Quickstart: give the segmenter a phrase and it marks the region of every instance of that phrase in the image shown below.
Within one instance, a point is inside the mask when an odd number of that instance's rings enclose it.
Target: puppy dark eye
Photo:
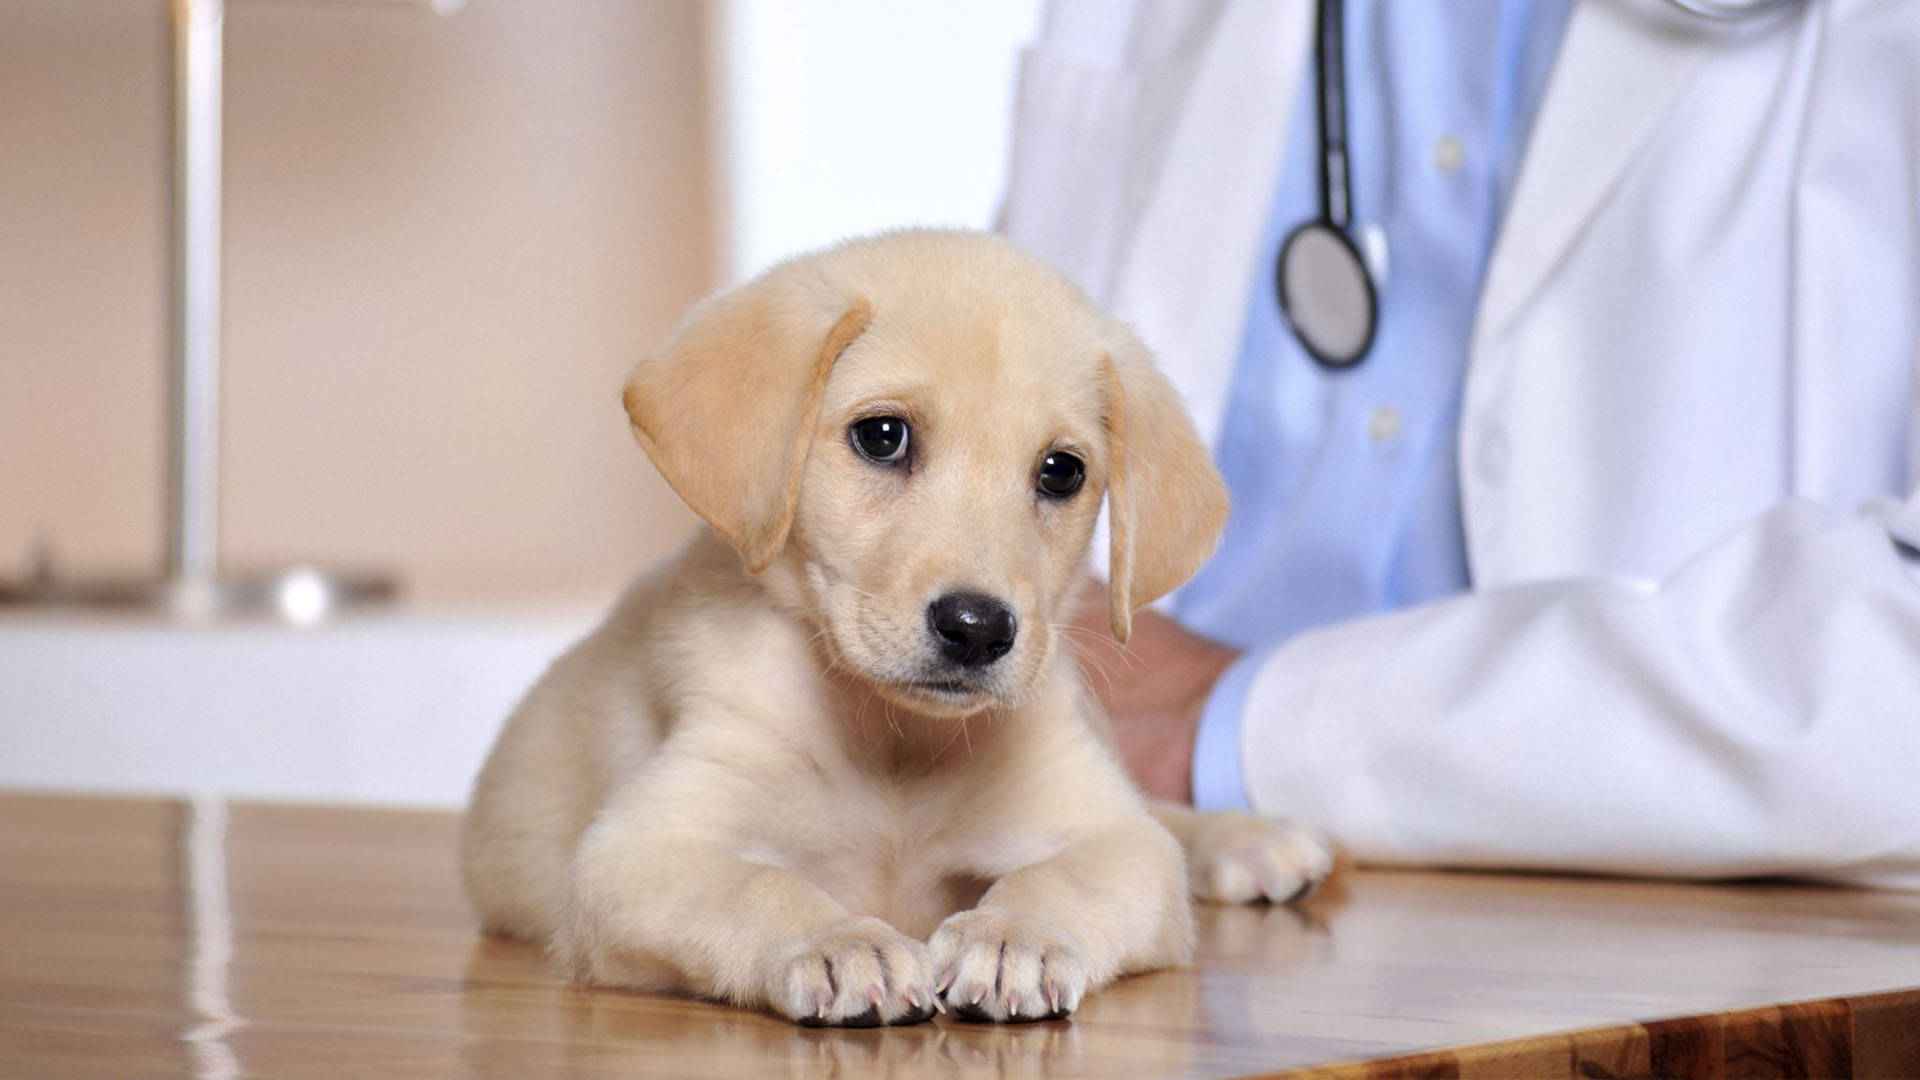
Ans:
[[[1080,458],[1066,452],[1055,452],[1046,456],[1041,463],[1036,484],[1037,488],[1042,494],[1056,498],[1064,498],[1073,494],[1082,486],[1085,478],[1085,467]]]
[[[909,442],[909,430],[905,420],[894,416],[864,418],[850,427],[850,438],[856,450],[864,457],[877,463],[888,464],[904,460]]]

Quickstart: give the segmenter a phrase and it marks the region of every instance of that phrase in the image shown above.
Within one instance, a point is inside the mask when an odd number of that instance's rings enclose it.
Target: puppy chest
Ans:
[[[967,865],[969,861],[934,829],[924,830],[897,814],[862,814],[858,805],[789,822],[743,852],[751,861],[777,866],[807,878],[854,914],[879,916],[907,934],[924,937],[949,914],[973,906],[990,883]]]

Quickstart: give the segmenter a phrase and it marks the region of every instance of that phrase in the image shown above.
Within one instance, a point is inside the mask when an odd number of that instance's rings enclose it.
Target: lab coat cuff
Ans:
[[[1250,681],[1241,715],[1240,748],[1246,794],[1256,813],[1298,820],[1328,832],[1336,842],[1353,850],[1390,851],[1397,847],[1385,813],[1388,802],[1376,786],[1361,718],[1373,703],[1366,699],[1388,676],[1365,658],[1382,654],[1379,646],[1391,644],[1378,619],[1361,621],[1299,634],[1266,658]]]
[[[1233,810],[1251,811],[1242,769],[1241,739],[1242,717],[1253,678],[1267,658],[1269,651],[1250,652],[1227,668],[1216,682],[1205,704],[1197,729],[1193,751],[1192,774],[1193,803],[1201,811]]]

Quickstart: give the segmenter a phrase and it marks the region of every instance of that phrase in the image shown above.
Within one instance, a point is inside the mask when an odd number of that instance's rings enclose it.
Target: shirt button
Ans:
[[[1506,479],[1510,464],[1510,444],[1504,432],[1495,429],[1484,436],[1478,449],[1476,462],[1479,475],[1488,484],[1498,485]]]
[[[1464,146],[1456,136],[1449,134],[1441,137],[1436,143],[1434,149],[1434,164],[1437,170],[1444,174],[1450,174],[1458,170],[1464,162]]]
[[[1367,424],[1367,433],[1374,443],[1383,445],[1394,441],[1400,433],[1403,425],[1401,414],[1391,405],[1383,405],[1374,409],[1369,416]]]

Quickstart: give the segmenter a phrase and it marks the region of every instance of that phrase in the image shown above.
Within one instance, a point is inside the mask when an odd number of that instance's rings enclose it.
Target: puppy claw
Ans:
[[[888,1021],[889,1026],[903,1026],[915,1024],[931,1020],[935,1014],[935,1009],[929,1005],[924,1006],[917,1006],[912,1010]]]
[[[972,1023],[992,1023],[995,1018],[986,1010],[975,1004],[959,1004],[954,1007],[954,1015],[957,1019]]]
[[[936,962],[954,973],[945,999],[956,1018],[970,1021],[1029,1022],[1069,1013],[1090,982],[1078,944],[1070,933],[1056,927],[1037,925],[996,910],[978,909],[951,916],[934,934],[929,944]]]
[[[849,918],[793,946],[776,959],[767,975],[767,1001],[775,1011],[805,1026],[871,1027],[894,1022],[915,1022],[930,1015],[924,1003],[931,996],[929,955],[924,945],[906,937],[877,918]]]

